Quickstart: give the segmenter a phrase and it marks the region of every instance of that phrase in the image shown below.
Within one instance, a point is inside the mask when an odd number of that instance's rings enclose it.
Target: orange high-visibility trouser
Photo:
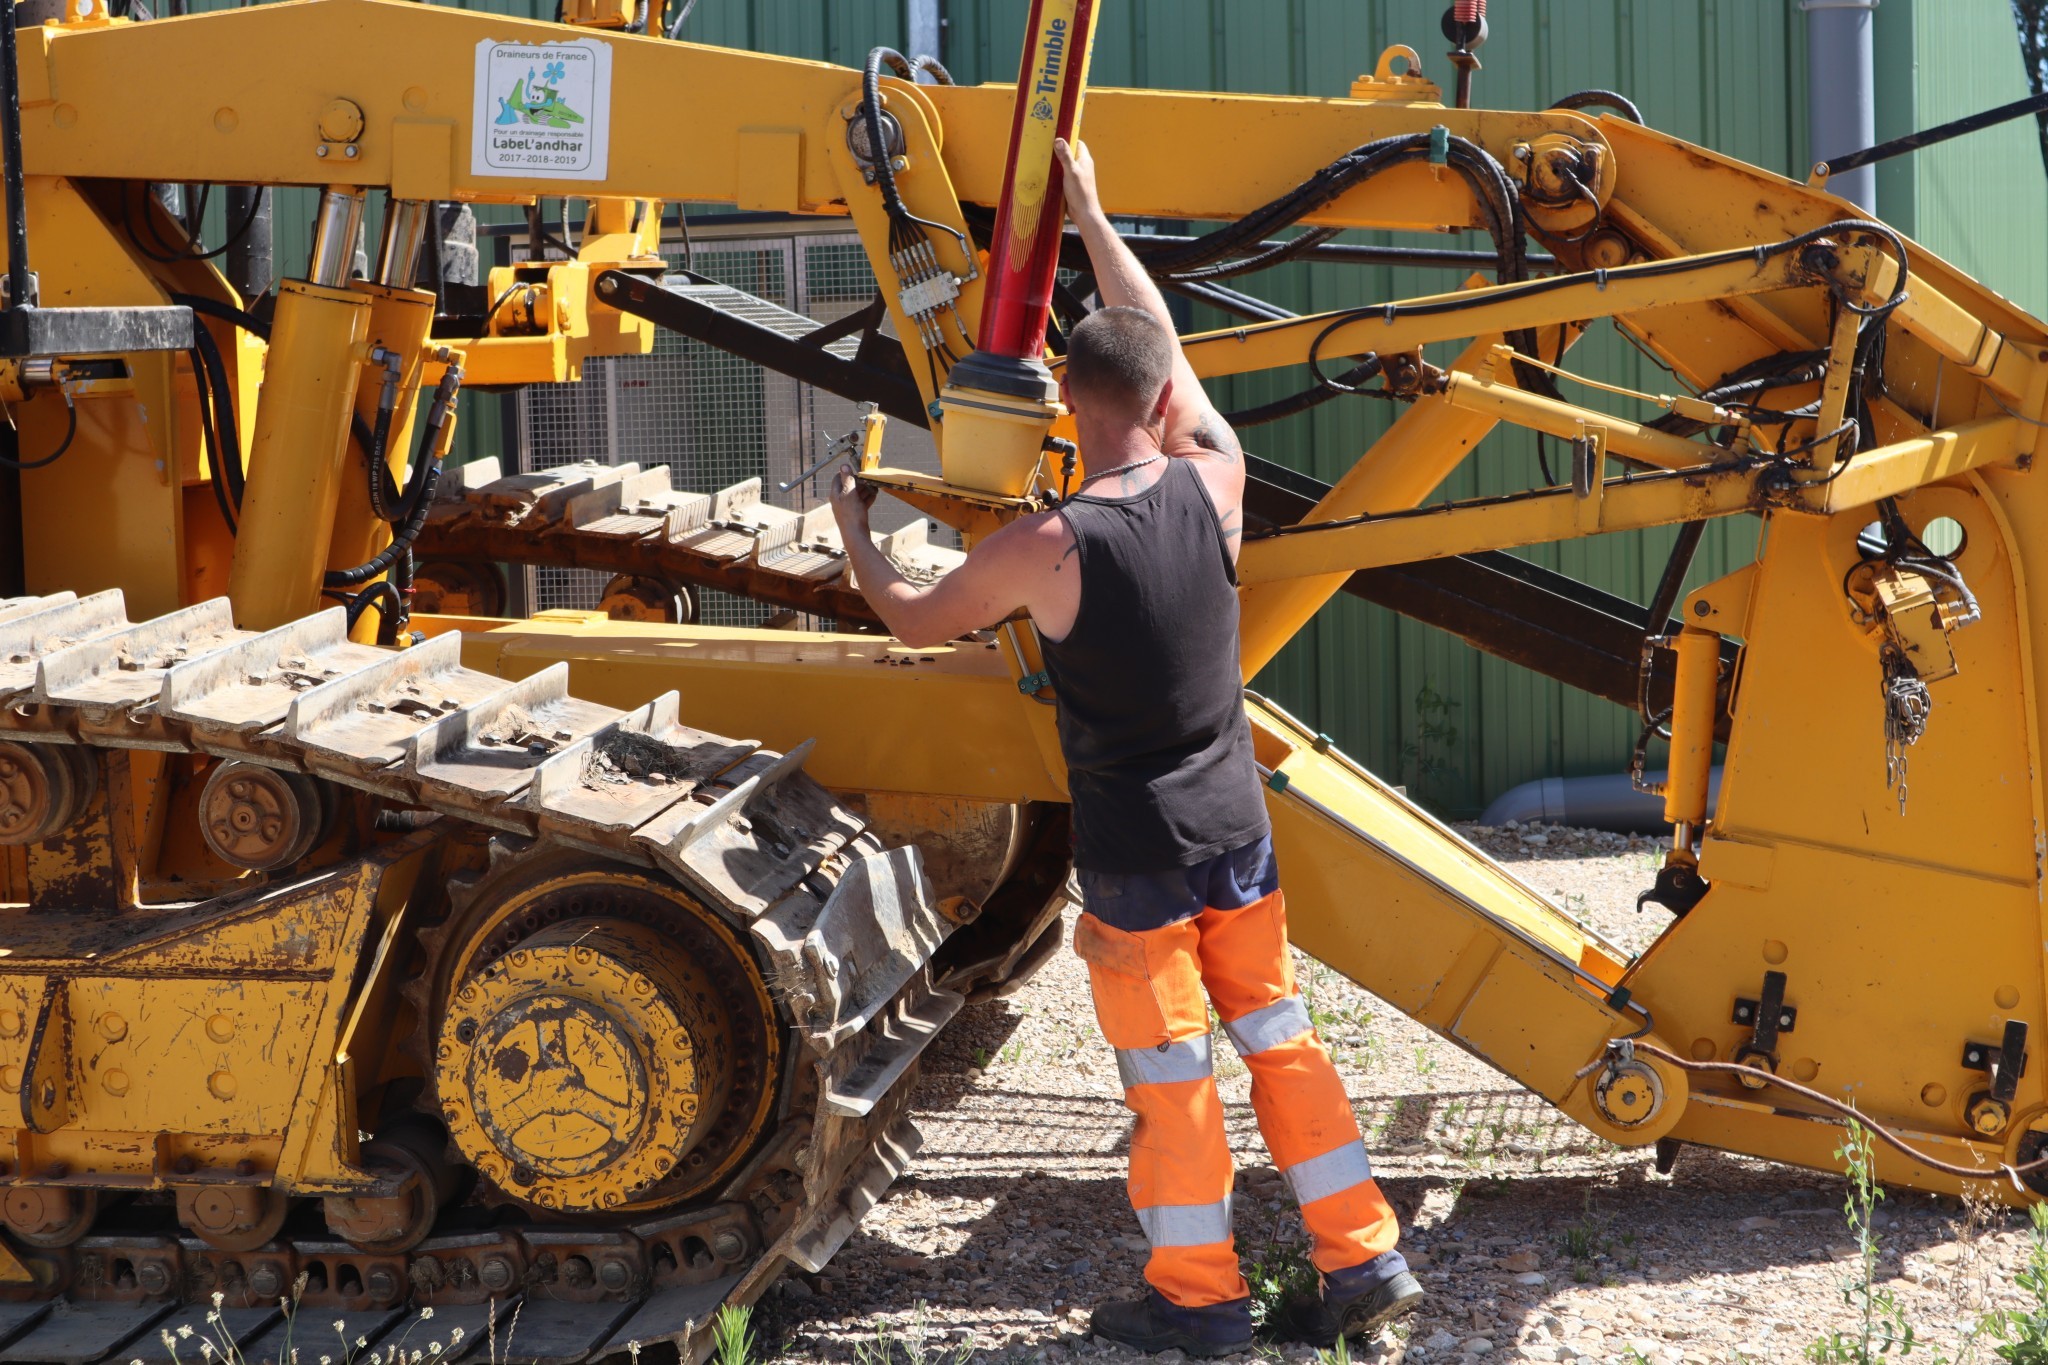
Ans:
[[[1118,1057],[1127,1105],[1136,1116],[1130,1154],[1129,1196],[1152,1248],[1145,1277],[1168,1301],[1188,1308],[1244,1299],[1248,1293],[1234,1250],[1230,1210],[1234,1173],[1210,1057],[1209,1000],[1251,1073],[1253,1109],[1274,1162],[1289,1182],[1313,1240],[1312,1263],[1325,1275],[1357,1266],[1395,1248],[1398,1220],[1374,1180],[1349,1098],[1297,992],[1279,890],[1238,909],[1209,909],[1157,928],[1126,932],[1084,912],[1076,932],[1075,949],[1088,963],[1099,1023]]]

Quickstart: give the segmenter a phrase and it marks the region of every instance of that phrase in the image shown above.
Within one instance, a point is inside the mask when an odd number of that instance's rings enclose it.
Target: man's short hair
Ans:
[[[1165,328],[1148,312],[1131,306],[1101,308],[1081,321],[1067,338],[1066,373],[1069,386],[1078,392],[1080,402],[1101,404],[1128,414],[1133,421],[1141,421],[1150,413],[1171,375],[1173,366],[1173,340]]]

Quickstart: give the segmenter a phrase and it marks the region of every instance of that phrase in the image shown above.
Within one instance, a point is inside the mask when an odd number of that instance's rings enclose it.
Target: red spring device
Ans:
[[[1484,19],[1486,11],[1486,0],[1455,0],[1454,6],[1456,22],[1467,24],[1478,22]]]
[[[1036,361],[1042,354],[1063,226],[1062,173],[1053,155],[1054,138],[1072,138],[1079,119],[1091,46],[1094,0],[1033,0],[1028,42],[1019,74],[1002,198],[990,251],[977,348],[983,353]]]

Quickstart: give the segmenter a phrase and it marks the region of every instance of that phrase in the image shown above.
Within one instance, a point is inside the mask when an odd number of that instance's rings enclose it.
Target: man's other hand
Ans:
[[[856,538],[865,539],[868,535],[869,507],[875,499],[877,490],[860,483],[851,464],[841,464],[835,472],[830,501],[843,540],[850,542]]]
[[[1054,141],[1054,155],[1063,172],[1063,195],[1069,215],[1077,221],[1083,216],[1099,213],[1099,199],[1092,157],[1084,142],[1071,144],[1064,138]]]

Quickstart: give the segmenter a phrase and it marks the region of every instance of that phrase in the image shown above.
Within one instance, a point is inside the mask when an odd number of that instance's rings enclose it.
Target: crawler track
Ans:
[[[828,506],[797,512],[763,503],[760,480],[749,480],[710,495],[677,492],[666,466],[572,464],[532,474],[499,477],[496,461],[481,461],[454,471],[429,514],[415,549],[421,561],[498,562],[584,568],[675,584],[718,589],[771,605],[842,622],[872,624],[877,620],[851,581],[844,549]],[[883,549],[913,581],[935,579],[962,560],[962,552],[926,543],[923,521],[878,539]]]
[[[708,1320],[720,1303],[751,1300],[789,1263],[818,1269],[898,1173],[917,1142],[905,1115],[916,1056],[960,1007],[962,996],[932,984],[930,957],[954,926],[934,906],[915,849],[886,850],[850,810],[801,773],[802,749],[782,756],[681,725],[674,693],[627,713],[569,697],[564,665],[513,683],[462,667],[454,634],[396,653],[349,643],[338,609],[260,634],[235,629],[224,599],[132,623],[119,593],[0,601],[0,740],[105,751],[148,749],[242,759],[337,784],[436,819],[356,860],[490,836],[489,868],[453,894],[440,933],[509,866],[571,858],[684,892],[745,943],[772,986],[781,1053],[770,1120],[728,1179],[684,1206],[621,1220],[555,1218],[472,1198],[410,1252],[374,1255],[332,1238],[314,1217],[296,1217],[274,1241],[232,1254],[187,1235],[146,1192],[176,1183],[170,1170],[64,1250],[15,1249],[42,1281],[0,1305],[0,1360],[78,1361],[170,1358],[159,1333],[184,1325],[233,1335],[250,1361],[282,1357],[288,1329],[302,1359],[345,1358],[333,1322],[349,1341],[442,1343],[445,1359],[484,1354],[494,1331],[497,1359],[572,1362],[665,1342],[687,1358],[703,1354]],[[157,906],[126,911],[45,906],[0,915],[0,985],[57,981],[76,969],[83,934],[107,961],[146,959],[165,922]],[[334,864],[178,908],[186,935],[282,889],[337,875]],[[0,1162],[0,1197],[43,1184],[91,1185],[91,1172],[31,1170]],[[428,1012],[444,1004],[416,979],[408,989]],[[0,1064],[21,1064],[19,1040],[0,1042]],[[295,1328],[277,1305],[299,1285]],[[222,1322],[204,1323],[220,1293]]]

